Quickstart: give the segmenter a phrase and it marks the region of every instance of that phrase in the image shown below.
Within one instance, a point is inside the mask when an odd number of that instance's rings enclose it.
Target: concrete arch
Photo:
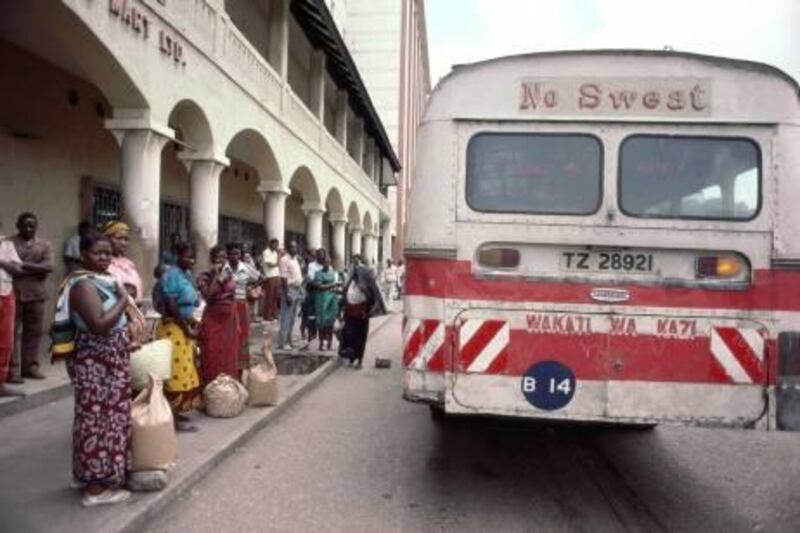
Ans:
[[[344,219],[345,215],[344,205],[339,190],[335,187],[331,187],[326,196],[325,204],[325,208],[330,220],[340,220]]]
[[[362,221],[359,209],[356,203],[354,201],[350,203],[348,210],[347,215],[348,224],[353,228],[361,228]]]
[[[185,98],[176,104],[169,116],[168,123],[169,127],[175,130],[176,138],[185,145],[188,157],[208,159],[213,158],[214,152],[214,145],[212,129],[206,115],[196,102]]]
[[[294,172],[289,182],[289,189],[299,192],[303,199],[303,208],[322,208],[321,200],[317,181],[309,168],[303,165],[297,168]]]
[[[259,176],[260,187],[268,189],[282,187],[283,181],[279,165],[270,144],[258,131],[251,129],[246,129],[239,132],[231,139],[226,148],[226,156],[237,159],[255,168]]]
[[[0,2],[0,37],[55,64],[80,78],[88,80],[99,88],[112,107],[130,109],[148,109],[149,105],[144,95],[111,51],[94,32],[72,9],[60,2],[51,2],[43,0],[24,2],[24,8],[17,2]]]

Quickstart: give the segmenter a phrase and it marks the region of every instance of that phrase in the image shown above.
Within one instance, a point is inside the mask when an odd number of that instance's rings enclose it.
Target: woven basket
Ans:
[[[130,356],[132,387],[135,390],[142,390],[146,388],[148,384],[148,374],[153,374],[164,382],[168,382],[171,378],[172,372],[172,363],[173,347],[172,342],[168,339],[163,339],[144,344],[137,350],[132,352]]]
[[[243,411],[248,398],[248,393],[244,386],[233,378],[225,374],[221,374],[206,386],[203,392],[203,396],[206,412],[210,417],[229,418],[237,416]]]

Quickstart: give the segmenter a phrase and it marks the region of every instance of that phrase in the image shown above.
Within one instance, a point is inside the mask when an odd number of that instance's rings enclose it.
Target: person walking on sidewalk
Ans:
[[[167,398],[175,415],[175,426],[177,431],[192,432],[198,430],[184,413],[197,409],[202,405],[199,373],[195,361],[197,325],[193,315],[199,302],[191,271],[195,262],[194,250],[190,244],[181,243],[176,247],[177,265],[167,267],[157,284],[158,292],[159,311],[163,316],[155,334],[158,339],[169,339],[173,345],[173,356],[172,375],[165,388]]]
[[[24,396],[24,392],[12,390],[6,386],[9,374],[11,360],[15,345],[15,310],[16,302],[13,289],[13,275],[21,273],[22,261],[18,255],[12,242],[0,234],[0,397],[17,396]]]
[[[297,242],[291,241],[288,245],[287,252],[279,259],[279,267],[281,278],[281,301],[279,339],[278,345],[282,349],[292,349],[292,333],[299,306],[303,300],[303,277],[301,268],[297,258]]]
[[[386,266],[381,274],[381,282],[384,300],[386,302],[396,299],[394,297],[397,288],[398,275],[397,268],[391,259],[387,259],[387,263]]]
[[[130,492],[123,489],[127,472],[130,468],[130,432],[131,382],[128,338],[124,313],[129,297],[123,284],[107,274],[112,255],[112,247],[108,238],[94,230],[81,239],[82,266],[87,271],[74,274],[78,279],[65,285],[58,302],[67,302],[69,316],[76,331],[74,353],[67,362],[74,389],[75,404],[73,430],[73,477],[76,484],[85,488],[81,504],[86,507],[123,502],[130,497]]]
[[[248,290],[260,284],[260,274],[256,269],[242,260],[242,245],[238,243],[231,243],[226,246],[227,251],[228,267],[235,281],[235,301],[239,330],[238,346],[239,350],[239,369],[244,370],[250,367],[250,352],[249,348],[250,328],[250,319],[248,309]],[[239,372],[231,377],[238,378]]]
[[[278,254],[279,240],[274,238],[270,240],[268,247],[263,252],[261,256],[262,267],[264,278],[263,284],[262,307],[262,315],[265,321],[275,321],[278,317],[278,313],[280,297],[281,280],[278,264],[279,259]]]
[[[22,261],[22,269],[14,278],[14,285],[16,301],[16,311],[17,333],[21,339],[21,361],[16,361],[11,365],[15,372],[18,368],[21,375],[12,375],[8,382],[21,383],[23,378],[44,379],[38,359],[43,335],[47,294],[46,279],[53,270],[52,248],[49,242],[37,237],[38,219],[33,213],[26,212],[19,215],[16,226],[18,233],[11,239],[18,254]]]
[[[386,309],[371,269],[363,263],[362,258],[356,254],[353,258],[353,270],[343,289],[344,297],[344,326],[342,332],[342,342],[340,346],[339,355],[343,358],[348,359],[354,367],[361,368],[369,331],[369,319],[386,314]]]
[[[236,282],[230,269],[227,265],[227,254],[225,249],[220,246],[214,246],[210,252],[211,269],[198,276],[198,288],[206,303],[200,326],[198,338],[201,354],[201,376],[204,387],[222,373],[235,378],[239,376],[238,356],[240,345],[240,330],[235,300]]]

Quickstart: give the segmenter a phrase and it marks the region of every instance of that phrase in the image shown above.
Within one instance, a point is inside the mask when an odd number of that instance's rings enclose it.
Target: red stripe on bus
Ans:
[[[459,363],[460,369],[465,371],[487,346],[502,328],[505,323],[498,321],[484,321],[464,347],[460,350],[459,357]]]
[[[511,330],[504,375],[521,376],[535,363],[547,360],[555,360],[569,367],[579,380],[628,380],[666,382],[709,383],[732,383],[731,379],[724,371],[711,352],[709,338],[677,339],[660,338],[650,335],[614,336],[603,333],[596,333],[580,335],[564,335],[544,333],[530,333],[525,330]]]
[[[405,348],[403,358],[403,364],[407,367],[417,356],[421,349],[434,333],[439,323],[437,320],[423,320],[420,324],[410,338]]]
[[[590,298],[591,289],[599,287],[612,287],[628,289],[630,300],[614,305],[623,306],[680,307],[710,309],[777,310],[800,311],[800,271],[755,270],[752,286],[745,290],[713,290],[697,288],[629,285],[598,281],[594,283],[559,281],[530,281],[522,278],[496,279],[478,279],[472,274],[470,261],[463,261],[412,258],[407,263],[406,295],[484,301],[523,302],[527,301],[577,304],[599,304]]]
[[[764,380],[765,373],[763,364],[753,352],[749,345],[741,335],[737,328],[725,327],[714,327],[718,334],[753,382],[760,383]]]

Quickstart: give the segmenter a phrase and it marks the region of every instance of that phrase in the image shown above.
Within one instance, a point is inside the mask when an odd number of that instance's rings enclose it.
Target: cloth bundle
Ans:
[[[248,392],[243,385],[233,378],[224,373],[217,376],[212,382],[207,385],[203,391],[203,398],[207,415],[212,417],[225,418],[229,418],[237,416],[243,411],[248,398]]]

